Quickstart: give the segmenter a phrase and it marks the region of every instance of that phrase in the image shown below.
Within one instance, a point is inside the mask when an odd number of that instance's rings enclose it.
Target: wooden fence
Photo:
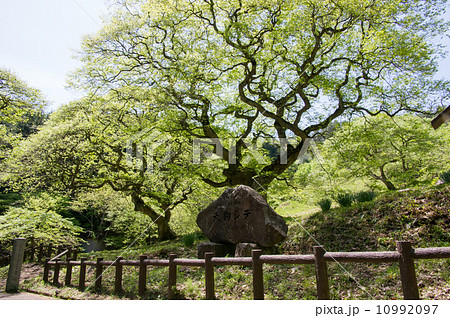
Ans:
[[[44,262],[46,258],[50,258],[54,255],[57,255],[66,250],[69,251],[65,253],[70,253],[72,259],[76,259],[78,252],[79,248],[72,246],[55,246],[52,244],[46,244],[48,245],[43,244],[37,245],[33,244],[29,244],[26,248],[24,254],[24,261],[28,261],[33,262],[35,261],[39,263]],[[9,264],[10,255],[1,259],[0,262],[1,266]],[[10,254],[11,251],[7,252]]]
[[[67,254],[69,258],[73,259],[77,258],[79,248],[71,246],[54,246],[53,244],[43,245],[45,244],[36,245],[32,244],[25,249],[24,257],[24,261],[31,261],[31,262],[35,261],[39,263],[46,261],[52,257],[53,254],[55,259],[56,258],[60,257]]]
[[[397,251],[375,252],[327,252],[320,246],[315,246],[311,255],[262,255],[262,250],[252,250],[252,257],[214,257],[212,253],[205,253],[205,259],[185,259],[179,258],[174,254],[170,254],[168,260],[149,259],[144,255],[140,256],[139,260],[124,260],[121,256],[114,261],[104,261],[102,257],[94,261],[89,261],[83,257],[79,262],[67,255],[65,262],[58,257],[46,260],[44,270],[44,281],[49,282],[49,271],[52,266],[54,270],[52,283],[60,286],[59,275],[61,266],[66,266],[65,286],[71,286],[72,270],[74,266],[80,266],[78,288],[84,291],[86,287],[86,266],[95,266],[95,290],[100,291],[102,284],[102,277],[104,266],[115,266],[115,286],[114,290],[118,293],[122,291],[122,272],[123,266],[135,266],[139,268],[138,291],[139,295],[144,295],[146,288],[147,266],[164,266],[169,268],[168,279],[168,299],[174,299],[176,288],[178,266],[199,267],[205,271],[205,281],[206,299],[215,299],[214,266],[251,266],[253,274],[253,295],[255,300],[264,300],[263,264],[315,264],[317,298],[324,300],[330,299],[329,284],[327,262],[352,263],[399,263],[403,297],[408,300],[419,299],[419,293],[416,276],[414,260],[419,259],[437,259],[450,258],[450,247],[424,248],[413,249],[410,242],[397,242]]]

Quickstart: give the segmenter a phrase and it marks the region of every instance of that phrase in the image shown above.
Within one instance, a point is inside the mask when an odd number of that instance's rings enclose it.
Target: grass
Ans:
[[[285,217],[289,225],[288,239],[278,246],[281,253],[288,254],[310,254],[313,246],[317,244],[313,238],[317,239],[328,251],[395,250],[395,241],[400,240],[409,240],[416,247],[450,246],[450,185],[443,185],[435,188],[414,190],[381,194],[373,201],[360,203],[356,202],[350,207],[336,207],[325,213],[318,210],[308,216]],[[331,299],[402,299],[398,264],[342,264],[328,263]],[[266,265],[264,267],[265,299],[316,299],[315,272],[313,265]],[[103,277],[103,288],[100,294],[93,293],[92,289],[84,293],[69,287],[55,287],[42,283],[42,276],[30,279],[23,284],[23,288],[37,292],[73,299],[139,299],[137,292],[138,270],[132,267],[124,267],[124,292],[119,295],[114,294],[114,268],[107,269]],[[118,251],[105,251],[83,255],[91,259],[102,257],[106,260],[112,260],[120,255],[127,259],[138,259],[139,255],[144,254],[154,258],[167,259],[169,253],[176,253],[179,257],[196,258],[196,247],[203,239],[200,234],[193,233],[179,239],[150,246]],[[416,270],[421,297],[425,299],[450,299],[450,260],[416,260]],[[215,270],[215,287],[217,299],[252,299],[252,271],[250,267],[236,266],[217,266]],[[201,268],[179,267],[177,277],[177,299],[205,299],[204,272]],[[167,268],[149,268],[147,275],[147,292],[142,299],[167,299]],[[95,269],[89,268],[86,285],[94,283]],[[77,284],[77,267],[73,275],[73,285]],[[64,270],[62,270],[60,282],[64,280]],[[3,267],[0,271],[0,276],[5,275]]]

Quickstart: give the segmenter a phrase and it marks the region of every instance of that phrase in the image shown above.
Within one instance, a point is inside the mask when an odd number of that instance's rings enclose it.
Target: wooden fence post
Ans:
[[[413,254],[413,250],[410,242],[403,241],[399,241],[397,244],[397,250],[400,254],[399,264],[403,295],[405,300],[416,300],[420,299],[417,283]]]
[[[118,257],[115,262],[115,267],[116,265],[115,272],[115,293],[121,293],[122,291],[122,270],[123,266],[120,262],[122,261],[123,257]]]
[[[60,267],[60,263],[59,265],[60,258],[56,258],[55,260],[54,271],[53,284],[57,286],[59,286],[59,279]]]
[[[78,254],[78,247],[76,247],[72,250],[73,254],[72,258],[75,262],[76,261]]]
[[[254,300],[264,300],[264,292],[263,271],[263,264],[260,260],[260,256],[262,255],[262,250],[252,250],[252,257],[253,279],[253,284]]]
[[[48,282],[49,270],[50,265],[48,263],[50,260],[50,258],[46,258],[45,260],[44,267],[43,280],[46,284]]]
[[[146,289],[147,265],[144,263],[147,258],[147,256],[145,255],[141,255],[139,258],[139,274],[138,289],[138,293],[140,297],[144,296]]]
[[[59,245],[56,252],[56,255],[58,255],[63,252],[64,248],[63,250],[63,246]]]
[[[70,264],[71,259],[69,258],[67,258],[67,267],[65,279],[65,286],[69,286],[71,285],[72,271],[73,266],[74,265]]]
[[[32,262],[34,261],[35,251],[35,245],[33,241],[32,240],[31,244],[30,259],[28,259]]]
[[[96,265],[96,272],[95,285],[95,289],[97,292],[101,292],[102,282],[103,266],[101,263],[103,260],[103,258],[97,258]]]
[[[85,287],[86,275],[86,266],[85,261],[86,263],[87,258],[83,257],[80,260],[80,266],[79,283],[79,287],[78,285],[79,290],[84,291]]]
[[[168,299],[172,301],[175,297],[176,286],[177,276],[177,266],[174,262],[174,259],[178,256],[175,254],[170,254],[169,257],[169,264],[168,285]]]
[[[51,258],[52,250],[52,245],[51,242],[48,246],[47,251],[47,257]]]
[[[314,246],[313,251],[315,258],[315,268],[316,276],[317,292],[317,296],[319,300],[330,300],[329,286],[327,270],[327,264],[324,258],[325,251],[322,246]]]
[[[37,262],[40,263],[42,259],[43,255],[43,244],[40,244],[39,247],[38,253],[38,257]]]
[[[72,255],[72,248],[70,247],[66,248],[68,249],[68,253],[66,255],[66,261],[69,261],[71,259]]]
[[[212,257],[214,256],[214,252],[206,252],[205,254],[204,252],[205,266],[205,285],[206,299],[209,300],[214,300],[215,298],[215,293],[214,270],[214,266],[211,261]]]

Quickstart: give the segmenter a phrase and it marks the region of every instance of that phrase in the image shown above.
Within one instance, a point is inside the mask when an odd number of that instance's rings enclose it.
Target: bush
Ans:
[[[201,240],[205,239],[205,237],[202,232],[198,232],[194,233],[190,233],[182,236],[182,240],[183,244],[187,247],[192,247],[197,240]]]
[[[440,175],[440,179],[445,183],[450,183],[450,171],[446,171],[448,172],[445,172],[441,174]]]
[[[82,228],[76,226],[69,220],[64,218],[60,215],[53,211],[37,210],[33,210],[25,208],[14,207],[10,207],[4,216],[0,216],[0,245],[7,248],[11,247],[13,239],[19,237],[25,238],[29,241],[34,241],[35,244],[47,244],[51,243],[55,245],[79,245],[82,241],[78,235],[82,232]]]
[[[343,207],[348,207],[353,203],[354,199],[354,195],[350,193],[341,193],[336,196],[336,200],[342,208]]]
[[[196,239],[196,235],[192,233],[193,234],[188,234],[183,236],[182,238],[183,244],[187,247],[191,247],[193,246]]]
[[[326,212],[330,210],[332,202],[332,200],[328,198],[324,198],[326,199],[323,199],[316,203],[321,207],[322,212]]]
[[[368,202],[374,200],[376,196],[376,192],[372,191],[360,191],[362,192],[358,192],[355,196],[355,200],[360,203],[364,202]]]

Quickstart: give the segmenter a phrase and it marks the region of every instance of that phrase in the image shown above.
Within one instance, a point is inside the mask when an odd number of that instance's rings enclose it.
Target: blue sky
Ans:
[[[79,62],[72,58],[74,51],[80,48],[82,35],[94,33],[101,28],[101,16],[107,13],[107,0],[0,0],[0,10],[1,14],[0,27],[0,66],[10,69],[31,86],[42,91],[47,100],[51,101],[52,105],[49,110],[55,109],[60,105],[80,97],[76,92],[65,89],[66,76],[71,71],[80,66]],[[450,79],[450,57],[442,61],[438,77]],[[442,42],[450,47],[450,40],[443,38]],[[450,18],[450,12],[446,16]]]

